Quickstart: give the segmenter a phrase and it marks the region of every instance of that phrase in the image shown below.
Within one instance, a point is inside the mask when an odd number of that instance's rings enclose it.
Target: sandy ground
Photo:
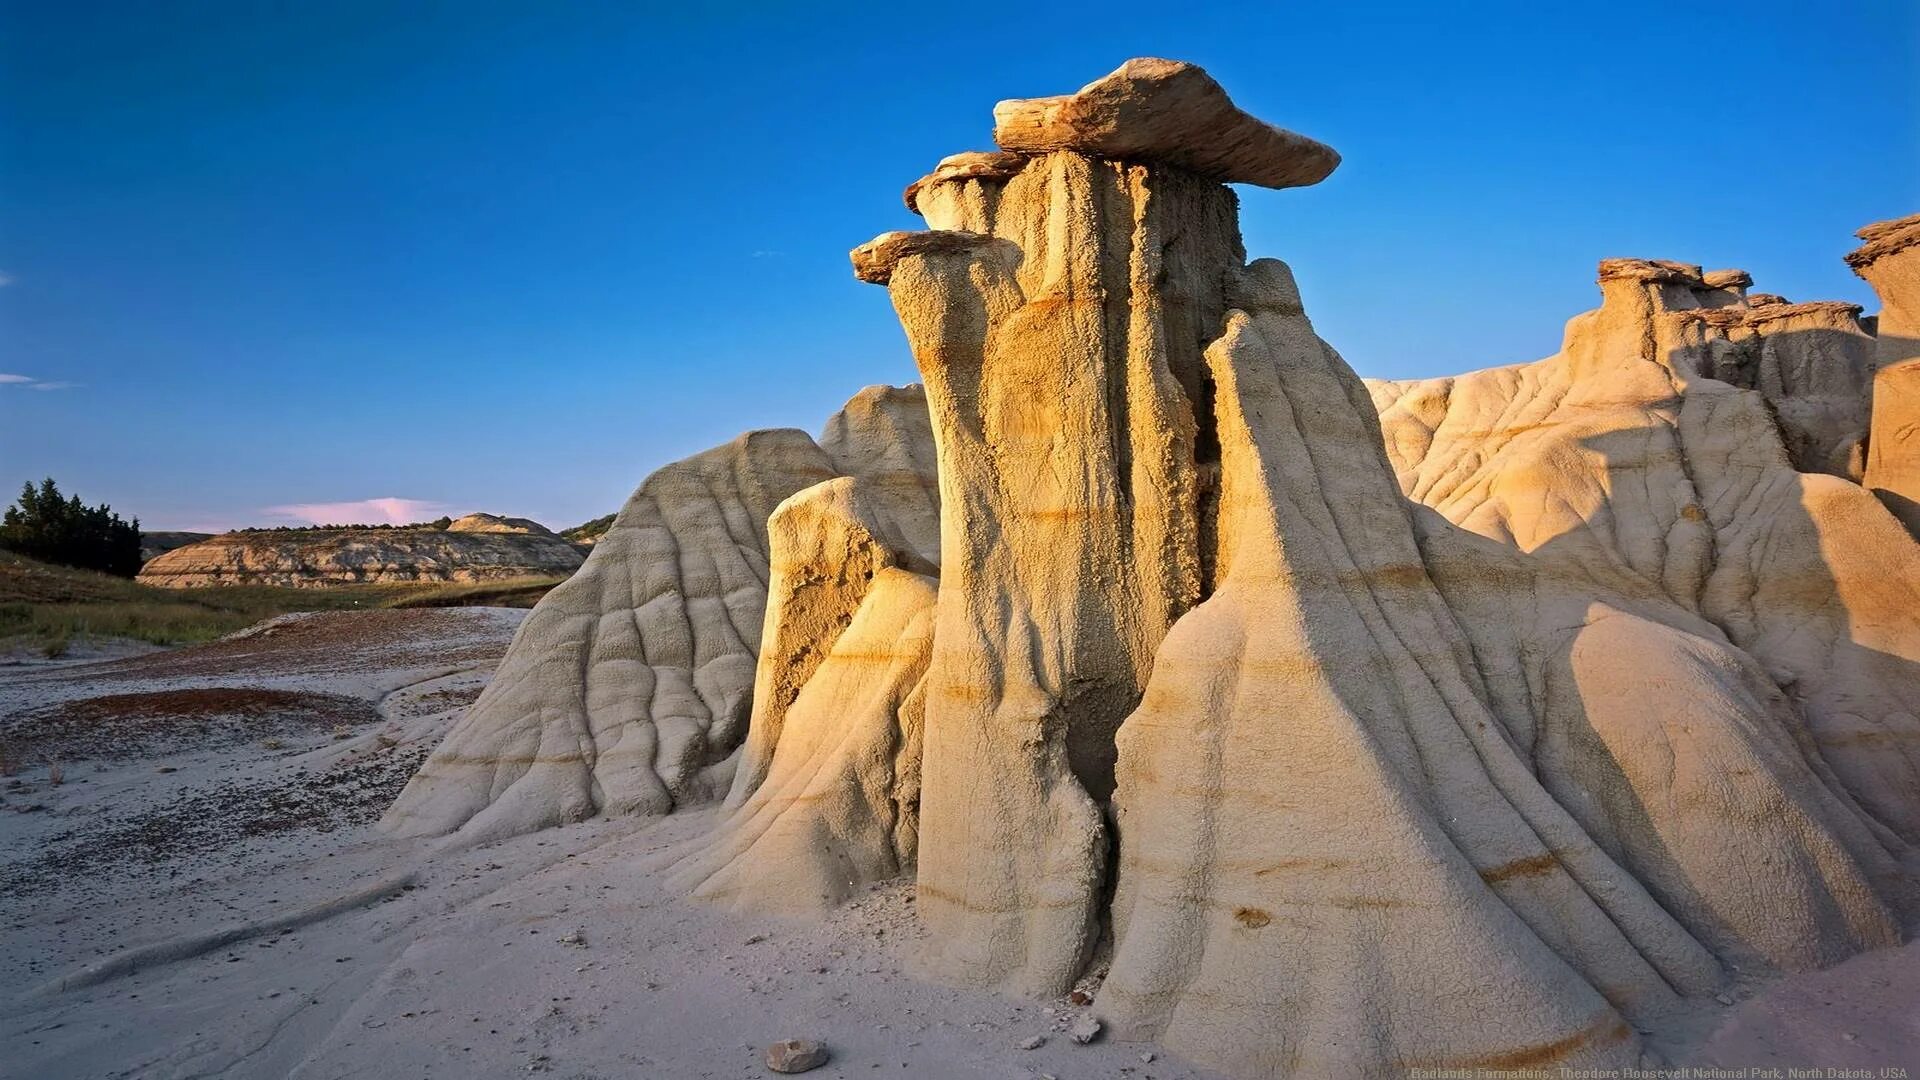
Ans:
[[[483,684],[524,611],[460,609],[292,616],[208,647],[90,662],[0,666],[0,740],[38,748],[0,794],[0,1077],[503,1077],[545,1073],[572,1080],[767,1077],[761,1049],[780,1038],[819,1038],[834,1055],[813,1077],[1183,1080],[1212,1076],[1149,1044],[1073,1043],[1065,1031],[1088,1007],[954,990],[915,966],[921,934],[905,882],[876,889],[822,921],[746,918],[669,893],[646,868],[711,828],[712,810],[651,822],[594,822],[461,851],[383,838],[371,826],[416,764]],[[1920,947],[1907,947],[1771,986],[1731,1006],[1701,1043],[1666,1048],[1688,1064],[1920,1068]],[[60,760],[64,782],[51,785],[42,756]]]

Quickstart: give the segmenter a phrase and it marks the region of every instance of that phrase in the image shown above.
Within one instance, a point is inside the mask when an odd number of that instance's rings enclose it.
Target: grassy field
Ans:
[[[227,586],[196,589],[162,589],[107,575],[49,565],[0,551],[0,649],[25,646],[55,657],[64,653],[76,638],[121,638],[163,645],[187,644],[215,639],[269,617],[295,611],[454,606],[529,607],[563,578],[526,578],[487,583],[364,585],[317,589],[298,589],[264,586]]]

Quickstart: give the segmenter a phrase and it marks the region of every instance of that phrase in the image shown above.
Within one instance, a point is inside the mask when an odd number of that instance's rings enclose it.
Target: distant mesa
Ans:
[[[585,560],[582,549],[532,520],[476,512],[454,520],[403,526],[356,525],[238,531],[205,538],[200,534],[158,534],[196,538],[160,553],[145,564],[137,579],[143,584],[175,588],[227,585],[266,585],[303,588],[363,584],[416,583],[467,583],[570,576]]]
[[[486,533],[531,534],[549,536],[555,535],[544,526],[530,519],[515,517],[509,517],[477,512],[453,520],[447,527],[447,531],[458,533]]]

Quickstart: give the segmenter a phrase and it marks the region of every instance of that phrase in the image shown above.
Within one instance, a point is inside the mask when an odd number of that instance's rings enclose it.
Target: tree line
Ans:
[[[375,524],[335,524],[290,526],[288,525],[245,527],[233,531],[246,534],[267,533],[288,533],[355,530],[419,531],[423,530],[446,531],[454,520],[446,515],[431,521],[402,524],[379,523]]]
[[[86,506],[78,496],[64,497],[52,478],[46,478],[37,488],[30,482],[24,485],[19,500],[0,517],[0,548],[41,561],[133,578],[142,566],[138,518],[126,522],[105,503],[95,507]]]

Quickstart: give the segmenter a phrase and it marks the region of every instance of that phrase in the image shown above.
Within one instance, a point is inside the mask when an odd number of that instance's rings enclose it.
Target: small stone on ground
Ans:
[[[784,1040],[768,1047],[765,1058],[767,1067],[775,1073],[790,1074],[806,1072],[826,1064],[829,1054],[824,1044],[813,1040]]]

